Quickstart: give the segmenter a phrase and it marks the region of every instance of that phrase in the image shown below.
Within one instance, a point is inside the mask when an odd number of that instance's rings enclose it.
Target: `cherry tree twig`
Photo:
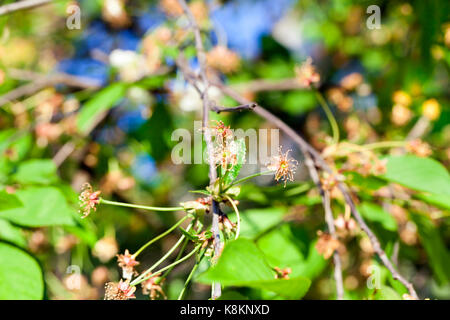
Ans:
[[[75,76],[64,73],[56,73],[48,75],[43,75],[29,71],[27,71],[16,69],[9,69],[8,73],[12,78],[26,80],[33,80],[29,83],[12,90],[0,97],[0,106],[4,105],[25,96],[31,95],[47,87],[54,86],[58,84],[64,84],[69,86],[87,89],[91,88],[95,89],[100,87],[100,83],[88,78]]]
[[[210,184],[213,184],[217,178],[216,167],[213,161],[213,147],[210,132],[208,129],[209,119],[209,112],[211,104],[208,93],[210,85],[206,72],[206,56],[202,42],[200,30],[191,11],[190,10],[185,0],[178,0],[179,4],[182,6],[183,10],[189,21],[190,27],[194,33],[195,43],[200,69],[200,76],[203,83],[203,90],[200,96],[203,103],[203,115],[202,124],[204,132],[204,136],[206,143],[209,161],[209,172]],[[213,198],[211,206],[211,211],[213,216],[211,229],[214,240],[214,254],[216,258],[220,255],[222,246],[220,237],[219,222],[219,216],[220,214],[219,205]],[[218,299],[221,295],[221,288],[220,283],[215,282],[212,286],[212,299]]]
[[[324,189],[321,183],[317,168],[315,166],[310,154],[307,152],[304,153],[305,159],[305,163],[307,167],[312,180],[316,185],[319,191],[322,198],[322,203],[324,208],[325,214],[325,219],[330,233],[333,238],[337,240],[336,232],[334,224],[334,219],[333,214],[331,209],[330,196],[329,191]],[[343,286],[342,271],[340,253],[336,250],[333,254],[334,266],[334,275],[336,286],[337,300],[343,300],[344,290]]]
[[[4,5],[0,7],[0,16],[10,13],[22,10],[34,8],[40,6],[54,2],[54,0],[25,0],[16,2]]]
[[[367,225],[358,210],[346,185],[342,182],[338,182],[337,186],[343,195],[346,203],[350,206],[352,214],[362,230],[366,233],[371,243],[374,250],[380,258],[382,262],[391,273],[394,279],[400,281],[407,289],[412,298],[419,299],[412,283],[407,280],[398,272],[382,248],[378,239],[371,229]],[[264,108],[258,105],[252,110],[256,113],[279,128],[296,143],[304,154],[309,153],[316,167],[320,168],[328,173],[333,174],[334,172],[317,151],[296,132],[280,119]],[[212,84],[221,90],[225,94],[232,98],[240,104],[247,104],[251,102],[232,89],[224,84],[219,80],[215,79]]]

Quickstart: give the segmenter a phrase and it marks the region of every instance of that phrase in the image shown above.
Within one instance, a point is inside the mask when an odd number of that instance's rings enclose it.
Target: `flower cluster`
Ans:
[[[232,131],[229,126],[225,126],[222,121],[215,121],[216,125],[209,128],[212,134],[215,138],[215,145],[212,157],[215,164],[222,167],[222,170],[226,170],[229,169],[229,165],[233,166],[237,164],[237,159],[238,145],[234,140],[234,136]]]
[[[340,247],[340,243],[337,239],[333,238],[330,234],[321,232],[322,231],[318,231],[318,234],[319,238],[316,244],[316,249],[325,259],[329,259],[333,254],[335,250],[336,250]]]
[[[229,235],[235,232],[236,232],[237,225],[230,220],[226,215],[221,215],[219,218],[219,228],[227,235]]]
[[[209,197],[205,197],[203,198],[199,198],[194,201],[189,201],[180,203],[183,207],[186,212],[189,213],[194,213],[198,216],[200,216],[204,214],[205,213],[209,213],[211,205],[211,198]]]
[[[160,279],[159,276],[161,274],[156,274],[152,275],[151,273],[151,277],[143,282],[142,283],[142,291],[144,295],[148,294],[151,300],[154,300],[160,296],[164,297],[164,299],[168,299],[167,298],[165,294],[162,289],[161,284],[163,282],[159,282],[156,280]]]
[[[414,139],[416,140],[408,141],[408,142],[405,147],[406,150],[420,157],[427,157],[431,155],[432,151],[429,145],[421,140],[422,139]]]
[[[362,153],[356,152],[358,153],[350,153],[347,158],[346,169],[347,170],[355,171],[363,176],[367,176],[371,174],[376,175],[381,175],[385,173],[387,169],[386,167],[387,163],[387,159],[380,159],[372,152],[366,152]]]
[[[280,147],[278,155],[274,156],[270,159],[270,162],[266,165],[268,169],[275,172],[275,181],[284,180],[284,186],[286,186],[287,181],[294,181],[294,174],[296,169],[298,165],[298,161],[289,157],[288,155],[291,150],[285,151],[287,152],[283,154],[281,145]]]
[[[354,235],[356,230],[357,230],[357,225],[356,221],[352,218],[348,217],[343,216],[345,215],[340,215],[334,220],[334,224],[336,228],[336,232],[339,237],[343,238]]]
[[[301,85],[308,88],[317,83],[320,81],[320,77],[319,73],[317,73],[315,68],[312,64],[312,60],[309,56],[306,61],[301,64],[301,65],[296,67],[295,70],[296,76]]]
[[[238,54],[223,46],[216,46],[206,54],[207,64],[211,67],[220,71],[224,73],[231,73],[235,71],[239,68],[240,64],[240,59]]]
[[[395,91],[392,98],[394,103],[392,110],[391,116],[391,120],[394,124],[398,126],[402,126],[408,123],[413,116],[413,112],[408,108],[412,102],[412,100],[408,93],[401,91]]]
[[[130,286],[129,280],[123,281],[121,279],[119,283],[111,282],[106,283],[105,288],[105,300],[128,300],[134,298],[136,298],[134,294],[136,287],[134,286]]]

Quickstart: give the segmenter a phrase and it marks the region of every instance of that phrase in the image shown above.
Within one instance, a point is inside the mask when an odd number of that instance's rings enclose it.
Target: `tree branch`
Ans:
[[[209,160],[209,172],[210,184],[213,184],[217,178],[216,167],[213,161],[213,147],[210,133],[210,129],[208,131],[210,102],[208,91],[210,84],[206,74],[206,56],[203,45],[199,28],[192,13],[189,8],[185,0],[178,0],[183,9],[184,12],[188,19],[195,38],[195,43],[200,69],[200,74],[204,87],[203,91],[200,95],[203,103],[203,117],[202,122]],[[219,204],[214,200],[212,200],[211,210],[213,217],[211,230],[213,234],[214,242],[214,254],[216,258],[221,254],[221,243],[219,225]],[[221,288],[220,283],[213,283],[212,288],[212,299],[218,299],[221,295]]]
[[[34,8],[40,6],[53,2],[53,0],[22,0],[24,1],[20,1],[9,4],[4,5],[0,7],[0,16],[17,11]]]
[[[211,110],[219,114],[222,112],[233,112],[245,110],[252,110],[258,105],[255,103],[248,103],[250,104],[245,104],[234,107],[220,107],[213,104],[210,107]]]
[[[319,191],[322,198],[322,203],[324,208],[325,214],[325,219],[331,236],[335,239],[337,239],[336,232],[334,224],[334,219],[333,214],[331,209],[330,196],[329,191],[325,190],[322,186],[318,172],[317,168],[315,166],[310,154],[308,152],[304,153],[305,159],[305,163],[308,169],[311,178],[316,185]],[[343,286],[341,260],[338,250],[333,253],[334,266],[335,265],[334,271],[334,275],[336,286],[337,300],[343,300],[344,291]]]
[[[73,87],[87,89],[91,88],[95,89],[100,87],[100,83],[88,78],[75,76],[64,73],[58,73],[47,75],[43,75],[29,71],[14,69],[8,69],[8,75],[14,79],[27,80],[33,81],[29,83],[12,90],[0,97],[0,106],[4,105],[25,96],[31,95],[47,87],[54,86],[58,84],[64,84]]]

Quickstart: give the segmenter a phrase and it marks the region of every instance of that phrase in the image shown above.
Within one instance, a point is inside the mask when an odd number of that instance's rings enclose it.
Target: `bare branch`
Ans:
[[[4,5],[0,7],[0,16],[10,13],[22,10],[34,8],[40,6],[54,2],[54,0],[22,0],[24,1],[20,1],[9,4]]]
[[[258,105],[255,103],[248,103],[250,104],[245,104],[233,107],[220,107],[213,104],[210,107],[211,110],[219,114],[222,112],[233,112],[245,110],[252,110]]]
[[[319,191],[322,198],[322,203],[324,208],[325,214],[325,219],[331,236],[335,239],[337,239],[333,215],[331,208],[330,197],[329,191],[325,190],[322,186],[318,172],[317,168],[315,166],[310,154],[307,152],[304,153],[305,159],[305,163],[307,167],[312,180],[316,185]],[[335,265],[334,271],[334,275],[336,286],[337,300],[343,300],[344,291],[343,284],[342,274],[341,259],[339,254],[336,250],[333,254],[334,265]]]
[[[75,76],[64,73],[58,73],[47,75],[43,75],[29,71],[15,69],[11,69],[7,72],[12,78],[24,80],[32,80],[32,82],[19,87],[8,92],[0,97],[0,107],[6,104],[21,98],[22,97],[31,95],[47,87],[51,87],[61,83],[72,87],[87,89],[91,88],[95,89],[100,87],[100,83],[88,78]]]
[[[209,111],[211,103],[209,98],[208,91],[210,84],[206,72],[206,57],[202,42],[200,30],[185,0],[178,0],[190,23],[190,26],[194,34],[198,61],[199,61],[201,79],[203,83],[204,87],[203,91],[200,95],[203,102],[203,116],[202,123],[204,130],[204,135],[207,147],[207,151],[209,156],[209,172],[210,184],[213,184],[217,178],[216,167],[213,161],[213,147],[210,133],[207,129],[209,121]],[[219,256],[221,252],[221,243],[219,225],[219,217],[220,213],[218,209],[220,205],[214,200],[212,200],[211,210],[213,214],[213,217],[211,230],[213,234],[215,257]],[[212,299],[218,299],[221,295],[221,288],[220,283],[213,283],[212,290]]]
[[[281,91],[301,89],[305,89],[296,78],[286,78],[288,79],[272,80],[262,79],[258,79],[246,82],[231,85],[235,90],[240,91],[260,92],[265,91]]]

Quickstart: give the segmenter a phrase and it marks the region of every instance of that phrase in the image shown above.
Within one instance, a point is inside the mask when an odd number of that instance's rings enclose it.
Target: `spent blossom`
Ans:
[[[274,270],[276,274],[275,277],[277,279],[289,279],[289,274],[292,273],[292,269],[288,267],[289,268],[286,268],[282,269],[278,267],[274,267],[273,270]]]
[[[230,50],[226,47],[222,46],[215,46],[212,50],[207,53],[206,57],[208,65],[224,73],[231,73],[235,71],[239,68],[240,63],[240,59],[238,54]]]
[[[105,300],[128,300],[134,298],[136,298],[134,294],[136,287],[134,286],[130,286],[129,280],[123,281],[122,279],[119,283],[109,282],[105,285]]]
[[[408,141],[408,142],[405,147],[406,150],[420,157],[427,157],[431,155],[432,151],[429,145],[425,142],[424,142],[420,139],[414,139],[416,140]]]
[[[234,141],[234,136],[232,131],[229,126],[224,125],[223,121],[215,121],[217,124],[209,128],[208,128],[215,137],[215,144],[212,156],[212,159],[215,164],[222,167],[222,170],[227,170],[229,165],[233,166],[237,164],[238,160],[237,157],[238,149],[238,145],[236,141]]]
[[[165,299],[167,299],[166,295],[164,293],[160,284],[163,283],[156,280],[161,279],[157,277],[161,274],[157,274],[153,275],[142,283],[142,292],[145,296],[146,295],[148,294],[151,300],[155,300],[160,294]]]
[[[284,186],[286,186],[287,181],[294,181],[294,174],[296,169],[298,165],[298,161],[294,159],[288,157],[288,155],[291,150],[287,150],[283,155],[282,148],[280,146],[278,155],[274,156],[270,159],[270,162],[266,165],[269,170],[275,171],[275,180],[278,182],[280,179],[284,181]]]
[[[317,251],[326,259],[328,259],[333,255],[334,251],[338,249],[340,245],[340,243],[337,239],[333,238],[330,234],[319,231],[319,233],[318,231],[319,238],[315,246]]]
[[[312,64],[312,60],[309,56],[306,61],[301,64],[301,65],[296,67],[295,70],[296,76],[301,85],[305,86],[306,87],[312,87],[310,86],[317,83],[320,81],[320,77],[319,73],[317,73],[315,68]]]
[[[82,187],[82,191],[79,197],[80,208],[80,213],[84,214],[83,215],[82,218],[84,218],[88,216],[92,210],[96,211],[96,206],[100,203],[100,199],[99,194],[100,196],[101,191],[96,191],[94,192],[92,187],[89,183],[85,183]]]
[[[135,260],[135,256],[130,254],[128,250],[129,249],[126,249],[124,254],[119,254],[117,255],[119,268],[120,267],[121,267],[123,272],[123,278],[127,279],[131,279],[133,275],[137,274],[136,270],[133,268],[138,265],[139,265],[139,262]]]

